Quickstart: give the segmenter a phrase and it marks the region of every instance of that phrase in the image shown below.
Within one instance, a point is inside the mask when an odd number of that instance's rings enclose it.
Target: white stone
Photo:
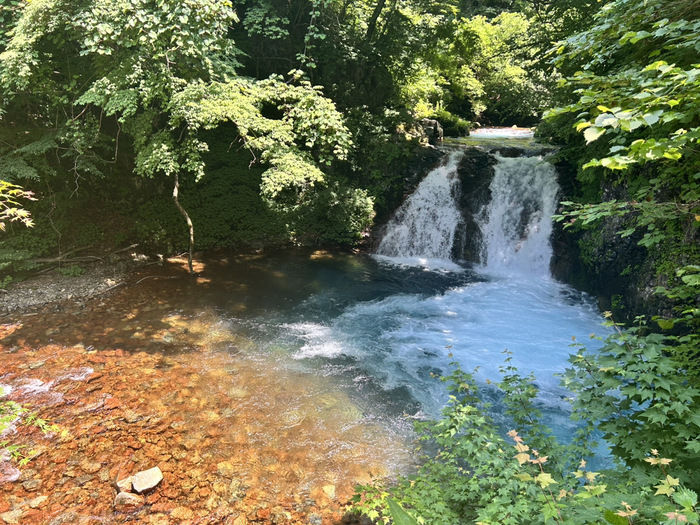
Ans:
[[[163,475],[160,469],[157,466],[150,469],[136,473],[132,477],[133,490],[138,493],[142,493],[148,490],[155,488],[163,479]]]
[[[118,481],[116,482],[117,486],[120,492],[131,492],[132,490],[133,477],[131,476],[130,476],[126,478]]]
[[[48,496],[40,496],[33,499],[29,502],[29,507],[33,509],[36,509],[42,506],[47,499],[48,501]]]

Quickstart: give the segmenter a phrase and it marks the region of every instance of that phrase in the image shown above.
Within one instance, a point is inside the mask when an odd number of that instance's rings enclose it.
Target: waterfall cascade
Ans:
[[[483,236],[482,257],[485,272],[493,274],[530,274],[548,276],[552,251],[550,241],[552,230],[552,215],[556,212],[558,188],[555,168],[538,157],[528,157],[506,158],[497,156],[498,162],[495,167],[495,173],[491,186],[492,200],[482,210],[478,222]]]
[[[429,261],[450,261],[455,232],[462,220],[457,204],[457,195],[459,183],[457,175],[457,166],[461,157],[461,151],[450,155],[446,163],[431,171],[423,180],[415,191],[398,210],[387,226],[381,241],[376,251],[376,255],[417,263],[424,266]]]
[[[491,201],[485,204],[477,218],[482,237],[481,258],[483,272],[491,274],[513,274],[548,275],[551,252],[550,238],[552,230],[551,217],[556,209],[558,186],[554,167],[538,157],[525,157],[509,158],[496,156],[495,174],[490,186]],[[428,261],[450,261],[456,232],[463,221],[458,205],[459,180],[457,174],[461,151],[450,155],[448,162],[429,173],[414,192],[398,210],[387,226],[376,253],[377,255],[425,266]]]
[[[266,271],[255,289],[264,317],[252,318],[251,338],[266,341],[275,356],[287,352],[295,368],[336,379],[369,417],[382,419],[399,434],[407,430],[405,414],[436,418],[447,399],[444,383],[435,377],[450,375],[456,362],[466,371],[478,370],[474,375],[494,402],[493,415],[508,424],[497,401],[499,395],[488,383],[500,381],[505,349],[512,353],[508,362],[525,374],[533,373],[539,388],[538,408],[565,439],[576,430],[567,419],[569,392],[562,388],[556,375],[566,369],[572,336],[581,339],[598,330],[600,319],[595,305],[580,294],[549,277],[551,218],[556,206],[557,187],[554,169],[537,157],[487,159],[482,150],[450,155],[444,165],[429,173],[392,219],[377,251],[379,257],[354,256],[312,257],[297,265],[287,252],[283,261],[271,261],[270,268],[285,279],[270,279]],[[468,252],[452,244],[477,242],[483,240],[480,272],[471,271],[452,261],[453,254]],[[281,305],[266,303],[274,295],[275,285],[283,290]],[[290,289],[300,297],[290,301]],[[479,253],[469,245],[468,256]],[[459,192],[470,191],[471,201]],[[473,174],[462,171],[473,165]],[[481,206],[478,199],[489,200]]]

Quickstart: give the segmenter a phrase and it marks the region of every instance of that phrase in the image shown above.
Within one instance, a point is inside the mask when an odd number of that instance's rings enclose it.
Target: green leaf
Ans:
[[[393,520],[396,525],[419,525],[417,520],[415,519],[402,508],[399,503],[389,498],[387,501],[389,508],[390,513]]]
[[[658,318],[657,323],[661,329],[665,330],[669,330],[673,328],[675,324],[675,320],[673,319],[665,320],[667,319],[659,319]]]
[[[606,130],[603,128],[593,126],[588,128],[584,132],[584,136],[586,143],[590,143],[596,140],[605,133]]]

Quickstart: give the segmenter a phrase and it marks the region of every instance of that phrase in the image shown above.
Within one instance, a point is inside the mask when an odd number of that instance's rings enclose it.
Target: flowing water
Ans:
[[[512,362],[524,374],[534,373],[541,391],[540,401],[550,423],[565,437],[570,431],[564,392],[556,375],[565,369],[572,339],[587,340],[590,333],[601,332],[599,311],[587,297],[553,280],[549,274],[551,217],[555,210],[558,188],[554,168],[538,157],[499,158],[491,188],[492,202],[485,205],[478,219],[484,240],[482,266],[474,267],[449,259],[456,230],[462,219],[457,208],[456,168],[461,154],[455,153],[442,165],[429,174],[391,220],[374,257],[328,255],[302,264],[286,257],[279,269],[284,273],[286,285],[299,293],[285,296],[286,304],[273,303],[251,317],[231,315],[230,320],[270,352],[275,352],[292,367],[332,378],[358,405],[367,417],[382,421],[394,430],[408,434],[412,418],[437,417],[446,399],[445,386],[436,376],[450,372],[453,358],[469,371],[478,367],[477,379],[482,383],[499,379],[505,351],[512,352]]]
[[[456,152],[451,154],[446,163],[429,173],[414,192],[397,212],[385,231],[377,250],[378,255],[408,264],[425,267],[430,266],[429,260],[437,262],[438,266],[459,269],[450,260],[456,229],[461,222],[461,215],[455,204],[458,188],[458,180],[456,176],[457,165],[461,157],[460,153]]]

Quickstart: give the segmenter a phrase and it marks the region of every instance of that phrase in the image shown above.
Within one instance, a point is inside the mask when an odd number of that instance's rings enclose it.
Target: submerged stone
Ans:
[[[133,488],[133,478],[134,477],[130,476],[126,478],[121,480],[118,480],[116,484],[117,484],[118,489],[122,492],[131,492]]]
[[[155,488],[163,479],[163,475],[159,467],[153,467],[153,468],[143,471],[137,473],[132,476],[132,482],[133,490],[138,493],[142,493],[148,490]]]
[[[127,492],[121,492],[117,494],[114,503],[114,507],[125,507],[129,506],[134,507],[138,507],[143,505],[145,501],[144,497],[139,495]]]

